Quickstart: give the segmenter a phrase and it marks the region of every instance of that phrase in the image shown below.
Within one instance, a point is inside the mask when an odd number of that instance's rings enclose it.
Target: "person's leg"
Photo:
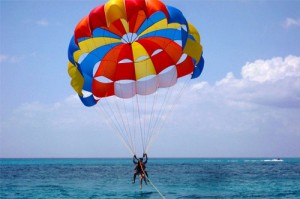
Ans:
[[[148,177],[149,179],[148,174],[146,170],[145,171],[144,170],[145,174],[147,177],[148,183],[149,181]]]
[[[137,172],[135,172],[133,178],[133,183],[135,183]]]
[[[143,174],[140,174],[140,189],[142,189],[142,184]]]
[[[143,177],[146,185],[148,185],[146,180],[146,176]]]
[[[145,174],[143,174],[144,181],[147,186],[147,184],[146,177],[147,176],[146,171],[145,172],[144,170]],[[145,175],[146,173],[146,176]]]

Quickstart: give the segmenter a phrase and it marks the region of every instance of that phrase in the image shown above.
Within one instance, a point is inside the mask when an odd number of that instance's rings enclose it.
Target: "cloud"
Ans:
[[[62,23],[59,22],[55,23],[50,22],[49,20],[44,18],[38,19],[32,19],[26,18],[28,19],[24,19],[23,22],[24,24],[35,25],[33,26],[47,27],[52,25],[56,25],[58,26]]]
[[[0,54],[0,63],[1,63],[5,62],[8,58],[8,56],[6,55]]]
[[[3,54],[0,54],[0,63],[18,63],[22,61],[22,57],[7,55]]]
[[[265,60],[256,60],[245,64],[241,70],[241,77],[236,77],[231,71],[223,78],[213,84],[205,82],[192,83],[182,96],[176,109],[166,121],[161,134],[154,143],[150,151],[154,156],[169,156],[173,157],[200,156],[228,157],[237,156],[300,156],[300,150],[298,142],[300,137],[300,125],[299,121],[300,111],[300,57],[291,55],[286,57],[277,57]],[[34,157],[38,156],[55,157],[102,157],[121,156],[128,157],[129,153],[113,133],[109,125],[105,124],[106,116],[96,108],[88,108],[83,106],[75,94],[60,102],[49,104],[38,102],[26,103],[16,108],[11,116],[1,121],[1,146],[0,155],[6,157]]]
[[[9,125],[12,124],[19,126],[41,129],[46,126],[50,129],[54,129],[63,131],[73,129],[75,124],[78,123],[83,126],[86,125],[88,126],[96,122],[92,119],[87,118],[94,118],[94,114],[90,114],[80,103],[80,101],[77,96],[73,95],[63,101],[52,104],[46,104],[39,102],[24,103],[13,112],[12,116],[9,120]],[[82,117],[82,113],[86,115],[86,117]]]
[[[44,27],[53,26],[62,26],[62,22],[58,21],[50,21],[46,19],[40,19],[38,20],[34,20],[31,22],[38,26]]]
[[[286,18],[286,20],[284,22],[284,27],[289,28],[295,26],[300,26],[300,18],[296,19],[292,18]]]
[[[0,63],[4,63],[15,64],[20,63],[27,59],[29,59],[36,58],[38,53],[34,52],[31,53],[19,55],[12,55],[4,54],[0,54]]]
[[[261,83],[267,82],[269,81],[273,81],[273,82],[289,78],[299,78],[300,76],[300,61],[299,57],[293,56],[288,56],[285,58],[278,57],[268,60],[256,60],[255,62],[251,63],[247,63],[242,69],[242,76],[245,80],[254,81]]]
[[[230,138],[239,137],[238,142],[244,143],[245,147],[252,138],[261,146],[256,149],[245,148],[244,152],[256,151],[257,155],[261,150],[265,150],[264,145],[270,139],[274,144],[273,153],[281,153],[275,147],[275,143],[280,145],[280,140],[272,140],[291,136],[298,139],[300,135],[300,125],[297,121],[300,115],[300,80],[299,76],[300,68],[300,57],[290,55],[284,58],[278,57],[266,60],[258,60],[247,63],[241,68],[241,77],[239,78],[230,72],[223,78],[213,84],[202,82],[192,85],[188,95],[184,95],[181,102],[185,102],[186,106],[179,106],[176,112],[180,112],[173,119],[173,125],[183,124],[181,128],[185,125],[198,130],[192,130],[185,128],[182,132],[189,132],[194,131],[195,134],[193,140],[197,140],[198,145],[204,145],[209,148],[212,148],[207,144],[202,142],[201,139],[211,139],[212,142],[218,141],[218,136],[229,142]],[[233,155],[242,156],[235,151],[230,151]],[[223,146],[237,143],[223,143]],[[300,154],[300,147],[297,152]],[[202,135],[197,135],[200,131]],[[290,145],[290,146],[296,150],[294,146]],[[222,152],[218,153],[223,156]]]
[[[36,25],[45,27],[48,26],[49,26],[49,21],[45,19],[39,19],[41,20],[36,20],[35,23]]]
[[[226,77],[216,83],[216,89],[219,90],[226,91],[226,98],[236,101],[275,107],[296,108],[294,107],[300,108],[300,57],[290,55],[284,58],[278,57],[268,60],[257,60],[251,63],[248,63],[242,68],[241,73],[242,78],[240,79],[235,78],[232,73],[228,73]]]
[[[103,121],[97,109],[84,107],[76,95],[67,98],[63,101],[52,104],[48,104],[37,102],[25,103],[15,109],[9,118],[1,120],[0,127],[0,157],[95,157],[99,156],[104,157],[108,157],[113,154],[116,150],[120,151],[123,156],[126,152],[123,147]],[[107,150],[112,151],[107,154]]]

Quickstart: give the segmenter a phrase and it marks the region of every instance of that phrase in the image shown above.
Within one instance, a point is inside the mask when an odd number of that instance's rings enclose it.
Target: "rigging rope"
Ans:
[[[144,176],[152,186],[158,193],[161,197],[161,198],[166,199],[166,198],[158,189],[152,182],[148,176],[146,174],[144,170],[142,164],[141,166],[141,162],[139,162],[141,168],[143,172]]]
[[[117,135],[126,147],[131,153],[133,156],[136,153],[135,148],[129,144],[129,143],[125,136],[122,132],[122,128],[120,126],[119,122],[114,122],[113,117],[114,117],[115,119],[116,115],[115,117],[114,113],[112,118],[111,116],[106,109],[101,106],[95,106],[96,113],[103,117],[103,121],[105,121],[115,135]],[[99,112],[97,112],[101,109],[104,114],[104,115]],[[114,112],[112,111],[109,113],[113,113]],[[99,110],[96,108],[99,107]],[[110,105],[109,106],[111,109]],[[111,121],[106,121],[109,120]]]
[[[169,103],[171,104],[170,108],[166,109],[163,113],[159,113],[158,119],[159,117],[160,121],[156,121],[157,124],[153,125],[152,134],[148,142],[148,146],[146,150],[146,154],[152,145],[154,140],[160,135],[162,127],[164,125],[168,118],[175,109],[178,104],[179,99],[180,100],[189,84],[191,79],[189,78],[182,82],[182,84],[181,89],[177,84],[177,87],[173,86],[174,87],[169,87],[167,92],[169,93],[170,92],[172,94],[168,94],[168,99],[164,99],[163,105],[164,104]]]

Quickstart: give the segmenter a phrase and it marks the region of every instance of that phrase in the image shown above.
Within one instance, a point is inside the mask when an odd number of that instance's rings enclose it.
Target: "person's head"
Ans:
[[[139,158],[139,161],[142,162],[143,162],[143,158]]]

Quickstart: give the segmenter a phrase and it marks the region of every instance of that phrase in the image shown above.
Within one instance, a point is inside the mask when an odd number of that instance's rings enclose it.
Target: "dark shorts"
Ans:
[[[135,171],[139,174],[140,174],[144,173],[140,170],[137,170]]]

